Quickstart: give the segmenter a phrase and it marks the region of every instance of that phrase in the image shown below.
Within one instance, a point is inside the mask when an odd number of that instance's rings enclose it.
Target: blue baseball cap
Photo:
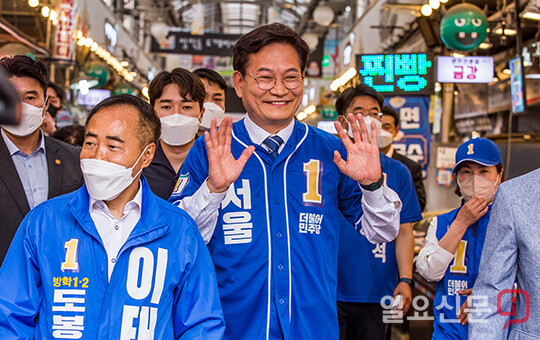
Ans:
[[[455,172],[460,164],[466,161],[472,161],[485,166],[493,166],[497,164],[502,164],[502,160],[501,151],[495,143],[486,138],[474,138],[460,145],[457,150],[455,157],[455,165],[451,172]]]

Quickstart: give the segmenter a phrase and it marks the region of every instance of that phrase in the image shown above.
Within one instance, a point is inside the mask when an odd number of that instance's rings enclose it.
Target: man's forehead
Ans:
[[[44,95],[43,90],[40,85],[39,81],[33,78],[29,77],[19,77],[13,76],[9,78],[9,80],[19,94],[23,94],[29,92],[37,92],[38,95]]]
[[[353,99],[350,105],[358,108],[369,109],[375,109],[380,110],[379,104],[378,103],[376,99],[370,96],[366,95],[361,95],[363,96],[358,96]]]

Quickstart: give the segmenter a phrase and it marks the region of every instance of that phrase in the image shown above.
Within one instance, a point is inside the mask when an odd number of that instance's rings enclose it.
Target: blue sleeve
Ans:
[[[394,188],[391,184],[391,180],[388,178],[388,186],[396,192],[402,201],[402,209],[400,213],[400,224],[416,222],[422,220],[422,216],[418,199],[416,193],[411,174],[406,167],[399,164],[401,167],[399,173],[399,181]]]
[[[200,136],[195,142],[188,154],[180,170],[179,178],[168,201],[176,205],[183,198],[187,196],[192,196],[199,188],[208,177],[208,158],[204,140],[204,136]]]
[[[29,213],[22,222],[13,240],[0,270],[0,339],[19,338],[29,339],[34,337],[34,332],[36,325],[34,321],[41,305],[41,299],[40,292],[41,280],[35,250],[35,246],[28,234],[28,226],[33,224],[28,222],[34,214]]]
[[[174,298],[173,317],[175,337],[179,339],[221,339],[225,330],[225,324],[221,306],[215,273],[213,264],[208,250],[194,223],[193,224],[193,239],[196,243],[194,247],[193,262],[186,277],[176,289]]]
[[[362,192],[357,182],[340,171],[334,163],[340,177],[338,190],[339,192],[339,208],[348,222],[355,226],[358,224],[363,213],[362,206]],[[347,160],[347,152],[342,142],[340,140],[340,147],[339,151],[343,159]]]

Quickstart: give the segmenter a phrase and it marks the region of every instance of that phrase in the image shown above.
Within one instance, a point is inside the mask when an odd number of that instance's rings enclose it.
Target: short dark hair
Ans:
[[[105,99],[96,105],[90,112],[87,119],[85,127],[87,128],[90,121],[96,113],[106,108],[117,106],[131,106],[138,110],[139,116],[139,125],[137,134],[141,142],[141,148],[152,142],[157,143],[161,134],[161,125],[160,121],[151,105],[141,99],[132,95],[124,94],[120,95],[116,95]]]
[[[335,104],[336,110],[340,116],[341,115],[345,114],[345,111],[354,100],[355,98],[363,96],[368,96],[374,98],[377,102],[380,108],[382,108],[384,103],[384,97],[371,87],[363,83],[359,83],[344,90],[338,97]]]
[[[218,85],[224,92],[226,96],[228,88],[227,84],[225,80],[219,73],[214,70],[207,68],[199,68],[195,70],[192,72],[196,75],[201,79],[206,79],[209,83]]]
[[[4,57],[0,59],[0,67],[6,74],[8,78],[13,77],[19,78],[24,77],[32,78],[37,80],[44,93],[44,97],[46,94],[47,84],[49,80],[48,70],[45,65],[40,61],[36,60],[24,55],[16,55],[12,57]]]
[[[47,88],[49,88],[53,89],[56,93],[61,103],[63,101],[65,97],[65,92],[63,88],[62,88],[58,85],[54,83],[49,81],[47,85]]]
[[[245,69],[249,61],[249,55],[256,53],[266,46],[272,44],[289,44],[296,50],[301,67],[301,72],[304,72],[310,51],[306,42],[301,38],[299,34],[289,27],[283,24],[277,23],[273,23],[267,25],[261,26],[240,37],[233,48],[233,67],[235,71],[239,71],[244,77]]]
[[[180,92],[179,93],[183,98],[187,98],[189,95],[193,101],[198,102],[201,110],[202,110],[206,96],[206,91],[204,85],[198,76],[191,72],[183,68],[174,68],[171,72],[165,71],[160,72],[152,81],[149,86],[149,93],[150,103],[153,107],[157,99],[160,98],[165,87],[170,84],[176,84],[179,88]]]
[[[55,132],[51,134],[51,137],[62,141],[66,143],[81,147],[83,146],[84,138],[84,134],[85,128],[80,125],[70,125],[59,128]]]
[[[399,115],[391,106],[385,105],[384,104],[381,111],[383,115],[388,115],[393,117],[395,122],[395,126],[398,127],[399,127]]]

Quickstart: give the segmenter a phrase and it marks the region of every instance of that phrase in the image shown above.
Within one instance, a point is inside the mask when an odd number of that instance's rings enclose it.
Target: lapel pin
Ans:
[[[58,159],[56,159],[55,162],[57,165],[61,164],[61,161]]]

